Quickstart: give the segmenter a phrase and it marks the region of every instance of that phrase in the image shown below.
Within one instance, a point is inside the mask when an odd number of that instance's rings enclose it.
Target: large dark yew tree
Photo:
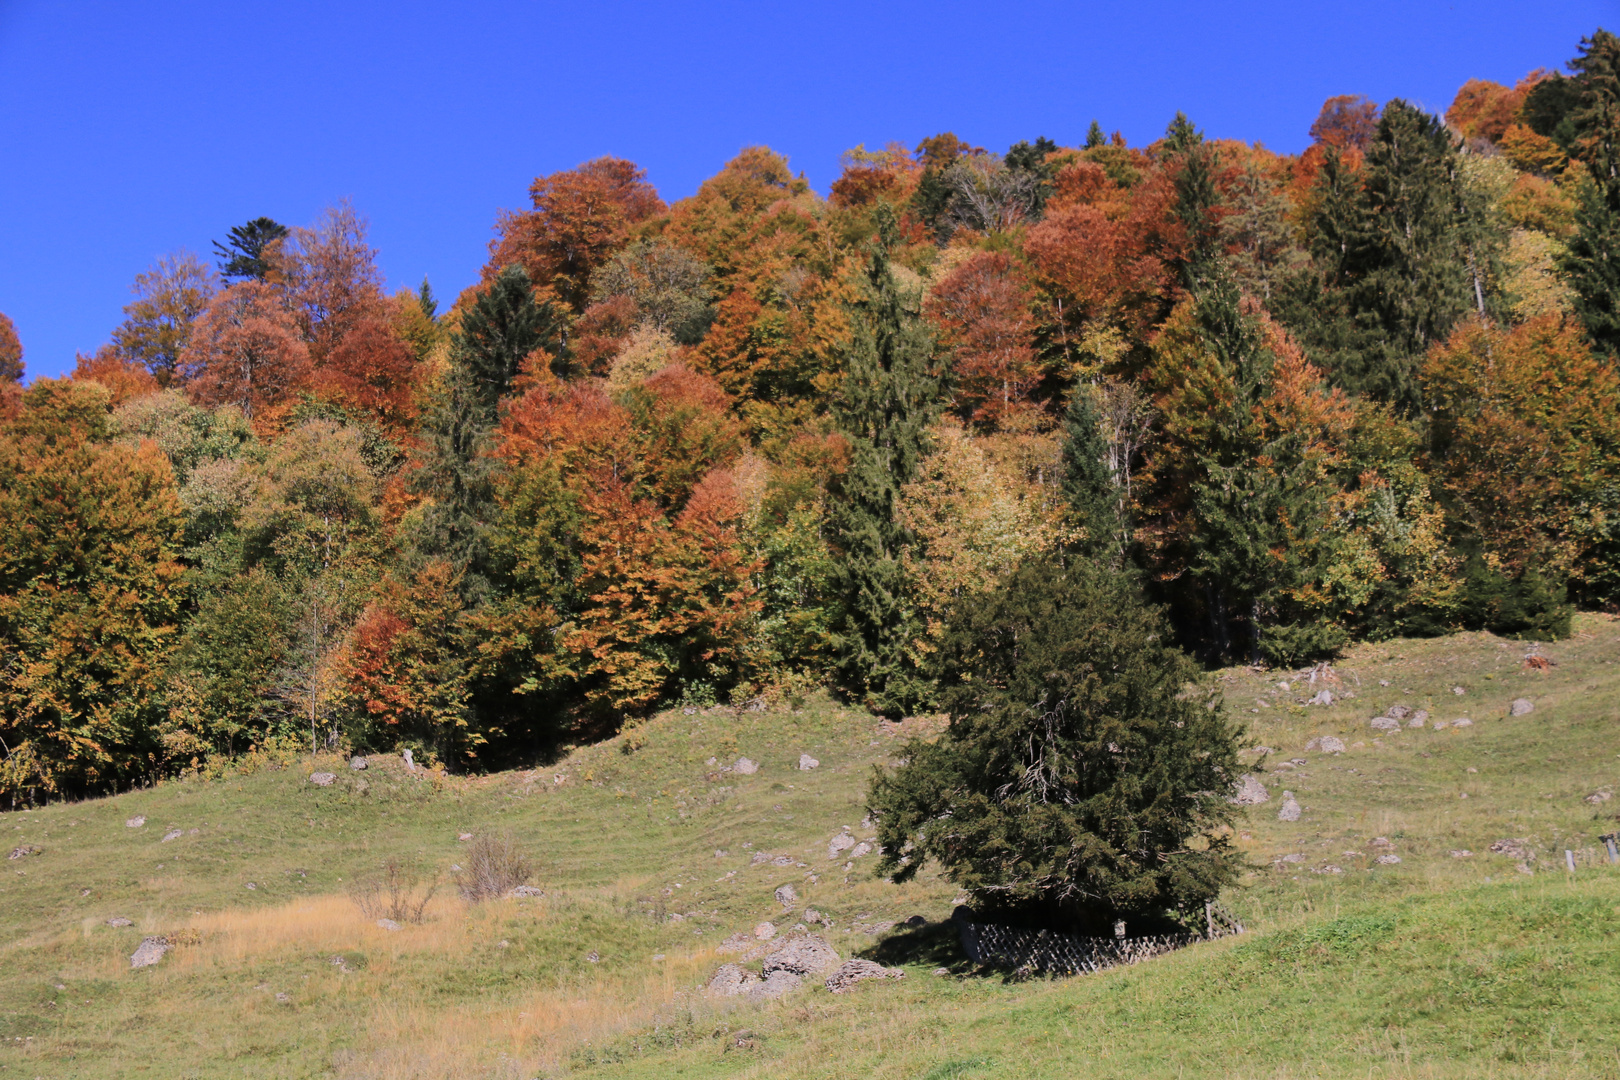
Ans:
[[[909,648],[921,632],[900,556],[913,538],[894,514],[901,487],[914,478],[927,448],[927,429],[939,413],[942,378],[932,334],[919,313],[919,297],[902,287],[892,272],[886,246],[894,232],[893,217],[884,210],[882,239],[874,245],[863,284],[863,296],[852,308],[852,339],[833,415],[852,448],[851,462],[828,509],[833,541],[841,556],[835,566],[832,594],[842,597],[843,609],[835,629],[838,675],[843,689],[881,715],[899,716],[924,704],[930,696],[930,683],[920,671]]]
[[[1239,729],[1226,717],[1218,691],[1201,681],[1196,664],[1170,644],[1159,616],[1140,599],[1128,577],[1076,557],[1042,556],[1019,568],[1000,591],[958,613],[943,647],[943,699],[951,724],[939,741],[914,740],[904,751],[906,763],[893,773],[877,769],[869,796],[882,847],[882,869],[905,881],[932,858],[973,897],[981,915],[1059,927],[1099,928],[1114,919],[1193,911],[1234,880],[1242,861],[1228,846],[1222,828],[1235,813],[1225,799],[1238,769]]]

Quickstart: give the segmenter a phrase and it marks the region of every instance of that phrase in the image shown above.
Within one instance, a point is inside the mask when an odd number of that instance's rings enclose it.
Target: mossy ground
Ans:
[[[941,964],[959,971],[950,937],[934,928],[869,935],[853,927],[949,914],[957,891],[930,872],[901,887],[872,877],[873,858],[828,860],[826,842],[846,825],[860,837],[866,779],[923,720],[896,728],[822,698],[763,713],[673,712],[616,741],[576,751],[549,769],[472,778],[413,778],[391,759],[354,774],[337,758],[0,816],[11,843],[41,850],[6,862],[0,888],[0,1077],[377,1077],[692,1076],[966,1078],[995,1077],[1546,1077],[1620,1075],[1620,868],[1609,868],[1599,838],[1620,826],[1620,622],[1584,615],[1573,638],[1538,650],[1557,664],[1544,672],[1525,666],[1526,645],[1479,634],[1361,646],[1337,664],[1334,706],[1304,706],[1297,678],[1239,669],[1222,673],[1229,704],[1273,752],[1261,770],[1274,799],[1247,812],[1238,841],[1257,869],[1228,900],[1252,932],[1098,977],[1017,983],[993,976],[932,975]],[[830,914],[834,947],[903,963],[909,975],[839,996],[808,988],[770,1006],[718,1006],[697,995],[725,935],[767,919],[789,924],[806,905]],[[446,883],[470,833],[510,831],[535,858],[545,898],[466,905],[441,886],[424,924],[389,933],[360,914],[347,892],[392,857]],[[1397,702],[1474,725],[1377,735],[1366,720]],[[183,941],[157,967],[132,972],[127,958],[143,935],[160,933]],[[1524,837],[1536,855],[1525,873],[1489,844]],[[1351,744],[1339,757],[1303,751],[1321,733]],[[1303,805],[1298,823],[1276,820],[1284,787]],[[790,882],[801,897],[791,916],[771,896]],[[720,770],[742,755],[762,764],[753,776]],[[339,773],[331,789],[307,783],[316,767]],[[1507,715],[1518,696],[1536,703],[1530,716]],[[814,772],[795,768],[800,752],[821,759]],[[1563,850],[1577,852],[1577,873],[1564,872]]]

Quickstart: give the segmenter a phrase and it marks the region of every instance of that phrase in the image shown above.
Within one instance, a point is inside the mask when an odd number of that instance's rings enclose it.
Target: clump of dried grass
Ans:
[[[396,860],[390,859],[384,864],[381,875],[358,883],[351,891],[351,898],[365,916],[372,919],[389,919],[399,923],[419,924],[423,922],[428,905],[438,887],[437,880],[422,881],[419,876]]]
[[[509,834],[481,835],[472,841],[455,879],[461,897],[471,903],[500,897],[517,887],[528,883],[533,874],[533,867]]]

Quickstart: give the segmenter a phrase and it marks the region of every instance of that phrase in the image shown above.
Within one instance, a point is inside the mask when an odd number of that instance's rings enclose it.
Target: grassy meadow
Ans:
[[[845,828],[865,839],[863,794],[870,770],[938,721],[888,724],[819,696],[763,712],[673,711],[614,741],[573,751],[549,768],[468,778],[409,772],[394,758],[373,758],[363,773],[332,756],[0,817],[11,850],[0,885],[0,1077],[334,1077],[343,1080],[449,1077],[859,1077],[931,1080],[1013,1077],[1610,1077],[1620,1075],[1620,867],[1609,867],[1600,838],[1619,826],[1620,730],[1620,621],[1586,614],[1571,639],[1538,648],[1481,634],[1358,646],[1312,684],[1308,675],[1235,669],[1220,673],[1230,708],[1248,722],[1269,801],[1246,811],[1238,838],[1254,869],[1227,901],[1251,932],[1094,977],[1019,982],[969,972],[944,927],[958,893],[930,871],[901,887],[874,878],[874,856],[828,858],[827,842]],[[904,966],[908,976],[832,996],[816,985],[767,1005],[710,1002],[697,990],[721,960],[720,941],[765,919],[790,927],[807,905],[829,915],[834,948]],[[510,833],[535,861],[541,897],[467,904],[451,883],[468,834]],[[392,859],[436,888],[422,923],[385,931],[350,896]],[[1385,735],[1367,723],[1394,703],[1429,711],[1425,726]],[[128,956],[153,933],[178,942],[158,966],[131,971]],[[1304,749],[1323,734],[1348,744],[1339,756]],[[1284,789],[1302,806],[1298,822],[1277,820]],[[1489,851],[1501,839],[1517,839],[1530,858]],[[791,913],[772,897],[786,883],[800,895]],[[760,764],[753,775],[723,770],[743,755]],[[318,768],[338,774],[331,788],[307,782]],[[1331,706],[1301,704],[1325,687],[1337,698]],[[1513,718],[1509,703],[1522,696],[1535,711]],[[918,914],[935,925],[883,929]]]

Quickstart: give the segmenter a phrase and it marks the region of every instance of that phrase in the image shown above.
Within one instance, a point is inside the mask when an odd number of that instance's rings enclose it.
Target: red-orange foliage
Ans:
[[[1113,322],[1139,336],[1161,321],[1170,304],[1175,277],[1173,267],[1186,245],[1185,229],[1170,214],[1175,198],[1173,186],[1162,172],[1154,171],[1129,190],[1120,187],[1094,162],[1077,162],[1062,169],[1044,221],[1028,231],[1024,250],[1047,287],[1062,302],[1062,322],[1072,325],[1089,319]]]
[[[216,295],[196,322],[180,363],[188,378],[188,391],[195,402],[208,406],[233,404],[258,425],[273,424],[279,409],[310,384],[312,369],[309,354],[292,315],[282,306],[278,292],[263,282],[248,280],[236,284]]]
[[[963,418],[993,427],[1013,413],[1032,408],[1029,395],[1042,376],[1033,345],[1032,297],[1008,255],[997,252],[979,252],[960,264],[931,292],[924,311],[939,329],[942,341],[950,349],[955,377],[955,405]]]
[[[326,210],[314,227],[297,229],[276,249],[273,277],[282,290],[308,348],[311,361],[317,366],[324,365],[347,333],[366,320],[386,317],[381,275],[376,265],[376,250],[367,244],[367,223],[346,201]]]
[[[505,216],[497,225],[499,235],[491,247],[491,258],[484,272],[487,279],[513,263],[524,266],[537,287],[547,289],[576,312],[583,312],[589,299],[591,275],[628,239],[630,227],[666,209],[643,170],[630,161],[605,156],[575,168],[535,179],[530,191],[534,210]]]
[[[699,479],[712,468],[730,465],[742,451],[742,429],[730,410],[730,399],[715,380],[679,365],[671,365],[628,391],[623,400],[635,429],[639,462],[637,493],[657,500],[662,506],[677,507],[684,503]]]
[[[19,383],[24,375],[23,350],[13,322],[5,313],[0,313],[0,383]]]
[[[1462,86],[1445,114],[1446,123],[1467,138],[1480,138],[1498,142],[1508,127],[1517,121],[1525,96],[1533,83],[1521,82],[1515,89],[1487,80],[1470,79]]]
[[[156,392],[159,388],[157,380],[144,366],[127,360],[117,348],[111,345],[104,345],[91,355],[77,354],[75,369],[71,377],[76,380],[87,380],[96,382],[107,388],[111,395],[112,404],[116,406],[126,400]]]
[[[379,313],[354,320],[329,354],[325,363],[316,374],[316,386],[325,396],[373,416],[387,429],[398,432],[407,430],[416,416],[415,400],[417,357],[409,344],[400,337],[391,321],[385,318],[379,304]]]
[[[593,304],[584,311],[574,328],[574,361],[585,373],[596,376],[605,376],[611,367],[612,362],[633,329],[637,315],[635,300],[631,295],[619,294]]]
[[[1378,105],[1363,95],[1337,95],[1327,99],[1318,117],[1308,131],[1313,141],[1342,149],[1365,150],[1376,131],[1380,112]]]

